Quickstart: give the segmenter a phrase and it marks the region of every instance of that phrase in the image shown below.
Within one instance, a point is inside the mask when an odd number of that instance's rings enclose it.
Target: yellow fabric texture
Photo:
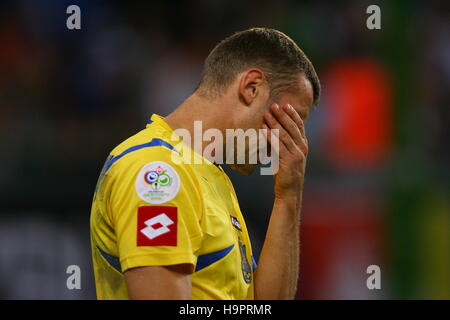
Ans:
[[[130,268],[148,266],[162,266],[180,264],[192,264],[192,299],[253,299],[253,259],[249,235],[231,182],[221,167],[210,162],[181,141],[173,132],[161,116],[154,114],[146,128],[123,142],[114,149],[106,161],[98,181],[92,207],[90,220],[92,253],[97,295],[97,299],[129,299],[123,273]],[[138,208],[152,206],[176,207],[177,219],[176,245],[163,245],[139,246],[137,239],[139,233],[138,222]],[[179,180],[179,190],[173,198],[164,203],[154,204],[143,200],[138,194],[136,185],[141,169],[148,164],[156,161],[162,162],[164,167],[172,167],[179,177],[172,175],[171,179]],[[193,164],[181,163],[187,154],[195,160]]]

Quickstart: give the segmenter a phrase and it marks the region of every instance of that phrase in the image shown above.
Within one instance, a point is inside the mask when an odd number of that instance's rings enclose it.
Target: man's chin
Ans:
[[[256,165],[254,164],[228,164],[228,165],[231,169],[240,173],[244,175],[251,175],[255,169]]]

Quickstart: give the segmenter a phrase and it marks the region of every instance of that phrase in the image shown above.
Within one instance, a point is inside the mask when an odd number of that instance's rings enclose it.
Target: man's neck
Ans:
[[[192,148],[195,147],[192,145],[194,137],[200,138],[195,132],[194,121],[201,121],[201,129],[202,127],[201,137],[203,137],[203,132],[212,128],[217,129],[221,132],[223,137],[225,137],[225,129],[232,127],[231,121],[231,117],[226,117],[227,111],[226,113],[227,107],[224,102],[220,99],[211,100],[200,96],[195,93],[187,99],[173,112],[165,118],[166,123],[170,126],[172,130],[181,129],[185,129],[190,133],[191,141],[186,141],[184,142]],[[207,145],[208,145],[212,142],[204,141],[201,138],[201,150],[195,150],[203,155],[203,151]],[[212,158],[207,160],[214,162]]]

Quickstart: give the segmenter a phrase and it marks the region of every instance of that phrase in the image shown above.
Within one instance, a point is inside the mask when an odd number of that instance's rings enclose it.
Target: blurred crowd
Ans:
[[[298,298],[366,299],[389,298],[450,298],[450,206],[449,202],[450,48],[450,6],[443,1],[378,1],[381,11],[381,30],[368,30],[366,25],[368,1],[186,1],[60,1],[4,0],[0,7],[0,298],[95,298],[90,257],[88,220],[95,183],[104,160],[114,146],[144,127],[152,113],[167,115],[189,95],[198,84],[204,58],[218,41],[237,31],[256,26],[273,27],[291,36],[311,59],[322,81],[323,95],[318,107],[312,111],[306,127],[311,149],[304,195],[301,242],[302,252]],[[229,172],[250,230],[256,258],[260,251],[272,204],[272,177],[254,175],[245,177]],[[72,292],[65,287],[66,267],[71,264],[81,265],[83,272],[82,291]],[[384,276],[382,290],[369,291],[366,286],[366,267],[373,264],[380,266]],[[67,30],[66,7],[75,3],[81,8],[81,30]]]

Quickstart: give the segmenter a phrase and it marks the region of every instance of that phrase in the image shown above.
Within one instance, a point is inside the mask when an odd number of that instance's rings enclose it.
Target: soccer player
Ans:
[[[296,291],[299,263],[299,223],[305,167],[308,148],[304,125],[311,107],[317,103],[320,93],[320,84],[312,64],[294,41],[279,31],[263,28],[255,28],[236,33],[220,42],[207,56],[199,86],[176,110],[165,118],[154,114],[145,128],[116,147],[107,159],[97,184],[91,215],[91,242],[97,294],[99,299],[292,299]],[[187,141],[182,143],[174,131],[182,128],[193,134],[195,120],[201,121],[204,130],[214,128],[225,134],[226,129],[267,129],[267,143],[279,140],[279,169],[275,175],[274,202],[269,224],[261,254],[257,265],[253,256],[248,232],[232,184],[220,165],[204,156]],[[231,168],[247,175],[253,171],[255,164],[247,163],[242,164],[234,163]],[[223,140],[224,153],[237,153]],[[182,162],[187,154],[198,160],[191,163]]]

